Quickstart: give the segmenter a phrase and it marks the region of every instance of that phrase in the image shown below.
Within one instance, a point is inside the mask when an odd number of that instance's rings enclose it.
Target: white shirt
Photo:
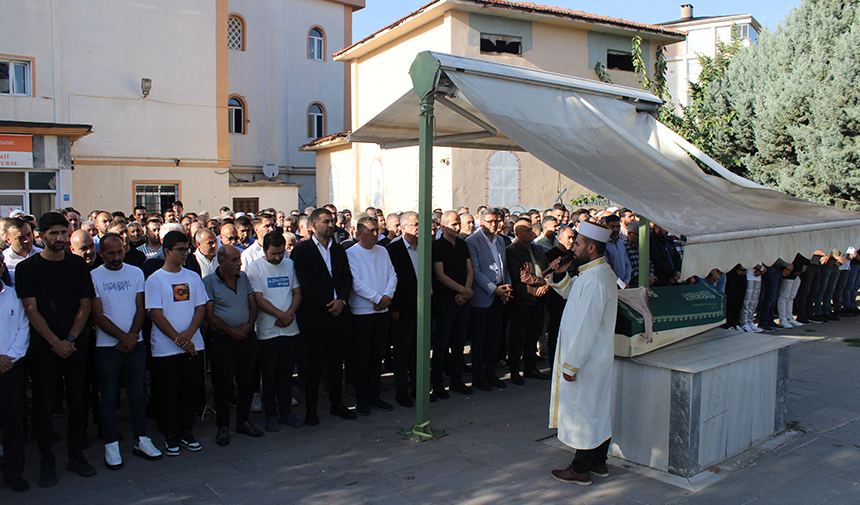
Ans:
[[[324,247],[314,234],[311,239],[315,244],[323,259],[330,275],[333,279],[331,259],[331,249],[333,242],[331,238],[328,243],[328,247]],[[338,299],[337,293],[335,288],[333,298],[334,300]]]
[[[495,268],[490,267],[495,271],[495,283],[498,285],[502,283],[504,279],[503,272],[504,261],[494,242],[499,238],[493,233],[493,239],[488,238],[486,234],[481,230],[477,230],[488,244],[491,252],[495,258]]]
[[[375,245],[370,249],[365,249],[361,244],[357,244],[346,251],[353,280],[353,288],[349,304],[352,314],[358,315],[378,314],[388,312],[387,308],[381,311],[375,311],[373,307],[385,296],[393,298],[397,283],[397,277],[388,253],[383,246]]]
[[[9,272],[11,281],[11,286],[15,286],[15,270],[18,263],[36,254],[37,254],[44,250],[34,245],[31,248],[27,256],[21,256],[14,252],[11,246],[6,248],[3,252],[4,261]]]
[[[417,249],[413,248],[408,241],[404,240],[404,243],[408,254],[413,265],[415,271],[416,277],[417,280],[418,274],[418,253]]]
[[[28,350],[30,338],[30,326],[21,301],[16,294],[15,289],[0,282],[0,355],[5,355],[16,361],[24,356]]]
[[[145,306],[147,310],[154,309],[162,309],[165,317],[178,333],[190,327],[196,307],[205,305],[208,301],[203,282],[198,274],[190,270],[183,268],[179,273],[172,273],[160,268],[145,281]],[[153,323],[151,338],[151,351],[153,357],[163,357],[185,353],[173,340],[172,337],[165,334]],[[199,327],[191,339],[198,352],[204,348],[204,344]]]
[[[251,287],[255,293],[261,293],[263,297],[280,310],[284,311],[288,310],[293,300],[293,289],[300,288],[300,284],[295,274],[295,269],[293,261],[286,257],[277,265],[273,264],[264,258],[259,258],[249,265],[246,271]],[[285,328],[276,325],[277,318],[259,309],[256,325],[257,339],[265,340],[281,336],[293,336],[299,334],[299,328],[295,319],[291,325]]]
[[[194,253],[200,267],[201,273],[201,278],[205,277],[211,274],[215,273],[219,265],[216,254],[211,261],[204,255],[201,253],[199,247]]]
[[[260,240],[256,240],[253,244],[246,248],[241,254],[241,271],[247,271],[248,266],[256,260],[265,256],[262,246],[262,242]]]
[[[131,328],[137,309],[136,300],[137,294],[145,292],[145,284],[144,275],[141,269],[132,265],[124,264],[118,271],[111,270],[102,265],[91,272],[96,297],[101,300],[104,315],[108,319],[122,331],[128,332]],[[110,335],[96,324],[96,347],[114,347],[120,342],[116,338]],[[142,341],[142,337],[138,341]]]

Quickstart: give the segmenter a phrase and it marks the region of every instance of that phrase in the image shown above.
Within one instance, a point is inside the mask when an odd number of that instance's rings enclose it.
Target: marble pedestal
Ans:
[[[632,358],[616,358],[614,367],[613,434],[610,455],[683,477],[692,476],[746,449],[784,429],[788,398],[789,354],[792,339],[726,330],[717,328],[650,353]]]

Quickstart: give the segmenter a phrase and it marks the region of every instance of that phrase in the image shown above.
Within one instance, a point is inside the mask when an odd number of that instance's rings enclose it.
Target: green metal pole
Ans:
[[[650,268],[650,223],[647,218],[640,216],[639,223],[639,268],[638,266],[639,287],[649,288]]]

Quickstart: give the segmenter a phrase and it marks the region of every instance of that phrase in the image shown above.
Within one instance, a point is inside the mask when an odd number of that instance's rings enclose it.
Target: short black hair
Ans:
[[[114,238],[118,240],[122,246],[123,242],[121,236],[115,233],[106,233],[100,240],[100,244],[104,244],[103,243],[110,238]]]
[[[266,234],[263,239],[263,248],[264,252],[273,247],[277,247],[286,246],[286,241],[283,235],[274,231],[273,231]]]
[[[147,211],[147,209],[145,206],[141,205],[138,205],[133,208],[133,212],[137,211],[138,210],[142,210]]]
[[[44,232],[48,230],[52,227],[57,225],[61,225],[68,228],[69,223],[67,219],[61,214],[56,212],[47,212],[41,216],[38,222],[39,231]]]
[[[249,217],[245,216],[241,216],[238,218],[236,218],[235,223],[236,225],[251,226],[252,226],[252,222]]]
[[[309,217],[309,221],[316,223],[320,221],[323,214],[328,214],[326,215],[332,216],[332,212],[324,207],[322,207],[314,210]]]
[[[163,237],[162,241],[162,245],[163,249],[167,250],[171,250],[175,247],[177,243],[189,244],[189,237],[185,233],[177,231],[170,231]]]

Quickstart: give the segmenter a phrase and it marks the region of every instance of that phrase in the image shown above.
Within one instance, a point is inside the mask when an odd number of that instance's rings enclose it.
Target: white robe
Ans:
[[[561,320],[553,370],[549,427],[558,429],[558,439],[574,449],[594,449],[611,437],[611,397],[614,354],[614,338],[617,309],[616,276],[605,259],[601,257],[581,267],[579,277],[572,279],[568,277],[551,286],[567,300]],[[572,382],[565,381],[561,373],[576,374],[576,380]]]

